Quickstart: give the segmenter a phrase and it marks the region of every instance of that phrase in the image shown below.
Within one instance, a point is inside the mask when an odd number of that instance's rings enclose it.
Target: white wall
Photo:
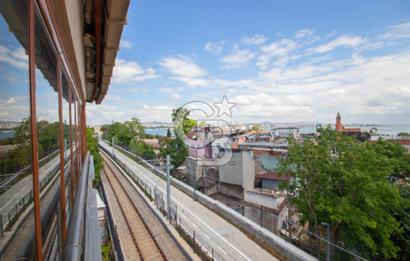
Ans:
[[[284,199],[283,197],[279,197],[262,193],[255,191],[250,190],[246,190],[245,193],[245,202],[253,203],[258,205],[262,205],[270,208],[277,209]]]
[[[254,164],[253,155],[252,151],[233,151],[232,154],[232,159],[227,164],[220,166],[219,171],[219,176],[220,182],[236,185],[240,185],[245,189],[254,189],[255,169]]]

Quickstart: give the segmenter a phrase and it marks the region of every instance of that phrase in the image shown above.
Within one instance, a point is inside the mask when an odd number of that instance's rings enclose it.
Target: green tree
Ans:
[[[171,163],[174,167],[174,169],[178,168],[185,160],[188,155],[188,151],[186,145],[178,138],[174,138],[176,139],[169,139],[164,141],[161,145],[160,151],[160,155],[165,158],[167,156],[165,155],[170,155],[171,159]]]
[[[87,148],[90,153],[93,157],[94,161],[94,166],[95,182],[98,184],[100,181],[100,172],[103,167],[103,161],[102,157],[99,153],[99,150],[97,137],[94,136],[94,129],[92,128],[87,127],[86,132],[86,136]]]
[[[258,131],[262,130],[262,126],[260,124],[256,124],[252,126],[250,130],[254,131]]]
[[[149,145],[142,140],[138,139],[139,138],[136,138],[132,139],[129,145],[130,148],[132,152],[145,159],[154,159],[156,158],[156,154],[150,145]]]
[[[174,124],[177,127],[182,125],[182,128],[185,134],[189,133],[196,124],[196,121],[188,117],[188,116],[190,112],[188,109],[181,107],[180,108],[174,109],[171,116]],[[178,119],[181,119],[181,121],[178,121]]]
[[[162,157],[166,157],[166,155],[170,155],[171,159],[171,163],[174,167],[174,169],[178,168],[185,160],[188,155],[188,151],[186,146],[182,140],[178,136],[174,139],[167,139],[161,143],[160,154]],[[184,133],[187,134],[192,130],[192,128],[196,126],[196,121],[188,117],[190,112],[188,109],[180,107],[181,108],[174,109],[171,115],[172,120],[176,128],[182,127]]]
[[[378,153],[387,157],[393,169],[392,176],[400,178],[410,177],[410,155],[404,147],[397,143],[391,141],[379,140],[378,142],[372,145],[376,151]]]
[[[103,138],[111,141],[113,138],[115,143],[121,145],[128,146],[131,140],[136,137],[140,139],[144,138],[144,129],[140,122],[137,118],[132,118],[131,120],[123,123],[117,122],[110,125],[104,125],[102,129],[103,133]]]
[[[400,226],[402,233],[394,235],[392,239],[396,246],[400,247],[400,250],[397,256],[396,260],[405,261],[410,260],[410,187],[407,185],[400,185],[399,188],[402,199],[402,205],[394,215],[400,224]]]
[[[287,183],[283,185],[289,192],[291,204],[295,204],[302,215],[304,221],[308,221],[319,235],[319,225],[323,222],[331,224],[334,242],[343,241],[345,246],[358,252],[365,257],[376,257],[391,258],[397,256],[398,248],[391,239],[392,235],[401,234],[399,223],[393,215],[400,208],[401,198],[396,185],[389,182],[388,178],[394,170],[394,165],[388,157],[377,151],[377,147],[371,144],[363,143],[339,133],[326,129],[322,129],[320,137],[313,141],[307,140],[301,143],[291,139],[287,158],[281,161],[280,172],[291,174],[293,178]]]
[[[167,128],[167,135],[165,135],[169,138],[171,138],[172,134],[171,133],[170,128]]]
[[[408,132],[401,132],[397,135],[400,136],[410,136],[410,133]]]
[[[40,122],[37,122],[38,138],[38,142],[40,147],[41,145],[42,152],[39,151],[39,156],[40,158],[46,156],[54,151],[59,148],[59,122],[50,123],[47,121],[39,121]]]

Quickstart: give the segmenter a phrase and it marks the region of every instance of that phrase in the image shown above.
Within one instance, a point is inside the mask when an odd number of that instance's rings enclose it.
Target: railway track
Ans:
[[[117,226],[117,230],[118,234],[122,233],[123,240],[121,240],[121,245],[126,259],[131,260],[190,260],[182,252],[175,240],[163,226],[156,215],[152,211],[144,200],[132,186],[128,180],[124,177],[109,157],[104,153],[102,153],[104,162],[103,177],[107,182],[109,186],[109,189],[105,183],[105,188],[112,191],[111,205],[110,208],[117,208],[114,212],[117,222],[124,222]],[[121,224],[122,228],[118,228]]]

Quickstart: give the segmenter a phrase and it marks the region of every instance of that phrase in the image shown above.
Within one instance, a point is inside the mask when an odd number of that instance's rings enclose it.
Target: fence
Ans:
[[[270,246],[281,254],[285,258],[298,260],[316,258],[320,260],[325,260],[327,250],[329,253],[331,260],[366,260],[354,251],[345,248],[333,242],[313,233],[308,231],[305,238],[298,239],[279,233],[278,229],[274,229],[281,227],[272,224],[266,220],[271,213],[263,208],[256,207],[260,212],[253,219],[252,223],[244,219],[250,218],[240,217],[236,214],[243,216],[246,208],[250,211],[249,206],[240,205],[241,207],[228,209],[233,211],[227,211],[226,207],[220,207],[224,203],[217,202],[197,191],[187,184],[175,179],[171,179],[171,184],[188,195],[194,198],[207,207],[217,213],[254,237],[256,241],[259,241]],[[117,145],[116,148],[126,155],[142,165],[158,176],[165,179],[166,176],[163,170],[153,165],[149,162],[129,151],[129,148]],[[303,251],[290,247],[288,242],[299,248]],[[276,222],[280,223],[283,218],[278,216],[278,220]],[[166,207],[163,212],[166,213]],[[312,256],[305,254],[310,253]],[[107,140],[106,144],[110,144]],[[111,150],[107,152],[111,154]],[[115,160],[119,163],[121,161]],[[131,173],[127,167],[129,173]],[[132,177],[135,175],[129,175]]]
[[[120,244],[120,240],[117,232],[116,227],[114,224],[113,218],[111,210],[108,206],[109,206],[104,186],[102,182],[100,182],[99,185],[99,190],[104,202],[107,207],[105,209],[107,216],[108,233],[109,233],[113,243],[115,252],[116,260],[121,261],[125,260]]]
[[[344,248],[328,239],[323,238],[321,235],[317,235],[316,232],[306,231],[306,233],[302,239],[296,240],[291,240],[293,244],[297,245],[297,246],[316,257],[319,260],[332,260],[339,261],[368,260],[361,256],[353,250],[349,250]]]
[[[209,244],[209,239],[205,239],[206,237],[203,232],[190,226],[188,220],[187,213],[184,214],[185,216],[178,214],[178,205],[175,201],[171,200],[170,213],[171,218],[170,222],[187,242],[191,245],[196,253],[204,260],[225,260],[220,250],[213,247]],[[123,163],[113,156],[114,161],[121,167],[149,199],[154,201],[156,208],[165,216],[167,216],[167,210],[165,196],[166,198],[166,193],[149,179],[145,179],[137,175]],[[104,148],[101,148],[110,155],[112,153]],[[226,255],[230,255],[227,252]]]
[[[33,191],[31,188],[24,196],[17,201],[13,207],[7,212],[3,214],[0,214],[0,240],[3,236],[4,232],[10,229],[12,225],[16,222],[18,218],[31,203],[33,200]],[[59,171],[59,161],[44,178],[40,182],[40,190],[41,192]],[[52,160],[48,156],[42,159],[43,165]]]
[[[193,248],[196,253],[203,259],[218,260],[225,260],[219,251],[210,244],[210,237],[205,234],[199,230],[195,230],[183,217],[182,215],[178,215],[178,206],[175,202],[171,201],[170,213],[171,223],[177,230]],[[163,193],[155,194],[155,201],[164,202]],[[230,257],[233,259],[235,257]],[[228,254],[227,252],[224,253]]]
[[[31,171],[32,165],[28,165],[17,172],[16,173],[8,174],[4,174],[0,175],[1,180],[0,183],[0,194],[1,194],[14,184],[27,175],[31,173]],[[39,160],[39,167],[42,167],[54,158],[54,156],[58,155],[59,150],[56,150],[51,153],[46,156],[45,156]]]
[[[288,240],[260,226],[260,224],[256,223],[245,217],[240,213],[231,208],[226,206],[222,203],[211,198],[201,193],[193,188],[189,185],[171,177],[171,184],[178,189],[194,199],[232,224],[244,232],[256,242],[264,246],[268,246],[277,255],[282,259],[291,260],[316,260],[316,258],[294,245],[290,244]],[[117,149],[158,176],[164,179],[166,178],[166,174],[161,170],[133,153],[121,147],[116,146]],[[111,147],[100,146],[102,149],[111,155],[112,151]],[[119,165],[124,166],[118,158],[114,158]],[[129,172],[131,177],[135,175],[132,171]],[[130,170],[125,166],[128,171]]]

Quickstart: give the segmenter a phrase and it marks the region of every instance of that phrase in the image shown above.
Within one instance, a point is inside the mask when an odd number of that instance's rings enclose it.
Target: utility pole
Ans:
[[[64,138],[64,160],[66,157],[67,152],[66,154],[67,147],[67,140],[68,139]]]
[[[171,223],[171,205],[170,188],[170,156],[168,155],[166,155],[166,161],[167,179],[167,213],[168,219]]]
[[[114,137],[112,137],[112,155],[114,158],[115,145],[114,141]]]
[[[322,226],[323,224],[326,228],[326,242],[327,240],[326,245],[326,261],[330,261],[330,257],[331,253],[330,254],[331,248],[330,242],[331,238],[330,237],[331,233],[330,228],[330,224],[328,223],[322,222]]]

